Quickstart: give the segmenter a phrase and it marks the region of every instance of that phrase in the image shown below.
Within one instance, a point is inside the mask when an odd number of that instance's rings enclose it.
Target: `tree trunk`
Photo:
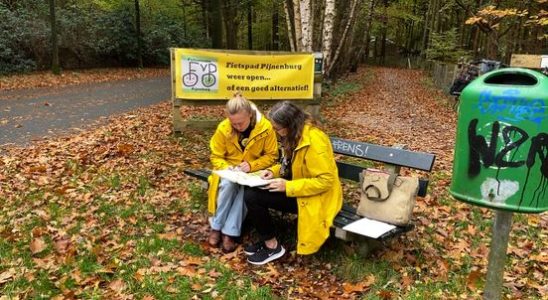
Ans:
[[[223,49],[223,27],[222,23],[221,4],[221,0],[211,0],[209,3],[210,30],[211,34],[212,46],[213,49]]]
[[[520,18],[520,23],[518,29],[523,31],[523,38],[518,38],[518,42],[516,49],[521,52],[523,50],[523,46],[524,42],[527,42],[527,32],[532,29],[529,27],[522,26],[521,20]],[[527,1],[526,9],[527,13],[526,14],[523,18],[527,21],[530,17],[531,7],[531,0]]]
[[[433,33],[436,33],[436,24],[437,20],[439,17],[437,15],[438,7],[439,0],[433,0],[431,11],[430,22],[430,24],[428,24],[429,28],[428,45],[430,45],[432,40]]]
[[[312,52],[312,40],[313,42],[312,34],[312,30],[313,26],[312,19],[313,13],[311,13],[311,0],[299,0],[300,7],[301,19],[302,41],[302,51]]]
[[[223,2],[222,11],[225,28],[225,32],[226,42],[227,49],[238,49],[238,31],[239,27],[238,14],[240,10],[240,3],[238,0],[234,1],[224,0]]]
[[[135,10],[136,33],[137,47],[137,56],[138,68],[143,68],[142,49],[141,25],[140,12],[140,5],[139,0],[134,0]]]
[[[323,36],[322,42],[323,64],[323,71],[324,75],[327,68],[331,63],[331,58],[333,38],[333,29],[335,18],[335,0],[326,0],[325,5],[324,17],[323,22],[322,29],[323,27],[322,38]]]
[[[381,49],[381,64],[385,64],[386,50],[386,38],[387,36],[388,18],[387,10],[388,6],[388,0],[383,0],[384,7],[383,10],[382,32]]]
[[[429,45],[428,41],[430,32],[429,31],[429,26],[432,7],[432,2],[433,0],[428,1],[428,6],[426,12],[423,31],[422,42],[422,56],[426,58],[426,51]]]
[[[292,0],[286,0],[282,3],[284,3],[284,8],[286,19],[287,26],[288,36],[291,52],[293,52],[297,51],[296,43],[293,32],[295,32],[295,28],[292,23],[291,20],[292,20],[291,11],[292,6],[290,6],[290,1]]]
[[[60,74],[59,53],[58,49],[57,32],[56,20],[55,5],[55,0],[49,0],[50,19],[51,33],[51,53],[52,57],[51,62],[51,69],[53,74],[58,75]]]
[[[201,6],[202,20],[204,30],[207,39],[210,39],[211,35],[211,25],[212,19],[210,16],[210,4],[209,0],[202,0],[200,3]]]
[[[272,49],[277,52],[280,48],[279,29],[279,12],[278,5],[276,1],[273,1],[272,12]]]
[[[294,22],[295,44],[295,48],[297,52],[302,52],[303,50],[303,44],[302,25],[300,7],[300,5],[299,0],[293,0]]]
[[[486,55],[488,59],[497,60],[498,58],[498,31],[495,29],[487,35]]]
[[[345,43],[348,32],[352,26],[352,25],[354,18],[356,7],[358,3],[358,0],[352,0],[350,13],[348,18],[341,38],[335,53],[326,73],[326,76],[329,77],[333,69],[333,68],[337,61],[340,54],[342,48]]]
[[[368,57],[369,59],[369,54],[370,48],[369,50],[371,36],[370,35],[372,23],[372,21],[374,13],[375,4],[375,0],[369,0],[369,7],[366,24],[364,50],[365,60],[366,62]]]
[[[186,4],[185,0],[181,0],[181,5],[183,16],[183,37],[186,42],[187,39],[187,23],[186,8]]]
[[[247,14],[247,26],[248,32],[247,36],[248,40],[248,49],[251,50],[253,49],[253,43],[252,24],[252,1],[249,1],[248,5]]]

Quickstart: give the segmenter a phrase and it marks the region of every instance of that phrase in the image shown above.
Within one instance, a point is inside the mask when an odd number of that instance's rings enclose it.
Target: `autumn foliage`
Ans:
[[[447,189],[450,182],[456,123],[456,116],[449,99],[429,85],[428,80],[421,71],[381,68],[364,68],[341,84],[330,88],[325,95],[322,112],[325,121],[321,126],[332,135],[385,145],[406,144],[410,149],[436,153],[437,159],[430,180],[429,195],[418,199],[414,214],[415,230],[386,244],[369,257],[359,256],[359,245],[331,239],[313,256],[296,256],[294,249],[295,220],[287,217],[279,218],[285,243],[290,251],[281,261],[257,268],[247,264],[241,249],[228,255],[206,245],[208,227],[205,209],[205,193],[198,182],[183,174],[184,168],[208,165],[207,142],[213,130],[189,129],[180,137],[173,137],[169,103],[164,103],[112,118],[108,125],[84,132],[34,143],[30,147],[1,149],[0,163],[0,289],[1,299],[24,298],[185,299],[257,298],[326,299],[458,299],[479,298],[483,287],[491,233],[492,214],[489,210],[458,202],[449,196]],[[531,215],[519,214],[514,217],[505,276],[505,297],[511,299],[544,298],[548,295],[546,276],[548,269],[547,214]],[[222,107],[196,106],[182,109],[183,117],[218,119],[223,115]],[[353,186],[345,182],[346,201],[355,202],[358,194]],[[245,243],[253,232],[246,232]],[[417,176],[429,176],[404,171]]]

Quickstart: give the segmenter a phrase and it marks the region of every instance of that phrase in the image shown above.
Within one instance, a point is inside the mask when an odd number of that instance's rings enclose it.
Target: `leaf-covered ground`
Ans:
[[[380,68],[362,68],[358,73],[327,89],[323,107],[324,129],[332,135],[387,145],[405,144],[411,149],[435,153],[437,157],[427,197],[418,199],[414,214],[415,230],[385,245],[368,258],[359,255],[359,246],[331,238],[317,254],[305,257],[295,255],[295,238],[294,219],[279,216],[284,243],[291,252],[280,261],[261,267],[248,266],[241,248],[229,255],[208,247],[205,238],[208,231],[205,194],[199,183],[183,174],[184,168],[207,165],[208,154],[207,145],[213,129],[188,129],[182,137],[173,137],[171,130],[170,104],[166,103],[143,109],[113,119],[109,125],[72,136],[36,143],[32,147],[4,149],[0,157],[0,293],[0,299],[22,298],[63,299],[83,298],[92,299],[287,299],[457,299],[480,298],[484,283],[492,220],[491,211],[455,201],[448,195],[456,119],[449,99],[431,87],[427,78],[420,71]],[[515,214],[505,275],[505,299],[546,299],[548,270],[547,214]],[[182,109],[183,117],[196,119],[221,119],[223,112],[222,107],[203,106]],[[345,183],[349,201],[356,201],[357,194]],[[254,234],[246,231],[244,243]]]
[[[6,76],[0,76],[0,91],[5,91],[10,90],[43,87],[57,87],[90,83],[95,83],[119,80],[126,80],[138,78],[143,78],[161,76],[169,76],[169,68],[157,68],[135,69],[128,68],[126,69],[99,69],[63,71],[60,75],[54,75],[50,72],[43,71],[26,74],[21,74]]]

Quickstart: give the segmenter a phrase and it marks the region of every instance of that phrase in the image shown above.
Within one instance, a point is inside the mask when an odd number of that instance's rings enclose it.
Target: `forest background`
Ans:
[[[0,75],[49,69],[56,73],[63,69],[110,67],[169,66],[169,47],[179,47],[289,51],[315,51],[324,53],[325,77],[336,77],[356,68],[359,62],[372,62],[392,65],[410,62],[409,58],[456,62],[460,57],[497,59],[508,64],[512,53],[544,54],[548,47],[548,21],[547,0],[356,0],[133,0],[0,0]]]
[[[25,121],[43,121],[56,108],[66,108],[48,99],[67,83],[114,80],[159,76],[167,83],[170,47],[323,52],[326,79],[342,79],[323,88],[322,109],[325,131],[332,136],[384,145],[405,144],[413,150],[436,154],[436,163],[430,175],[429,195],[417,199],[414,215],[414,229],[364,260],[359,246],[331,238],[316,256],[304,258],[292,251],[278,263],[259,268],[250,267],[240,250],[226,255],[220,249],[207,246],[206,195],[199,184],[185,176],[182,170],[206,166],[211,129],[193,129],[181,137],[174,137],[171,100],[112,117],[104,127],[87,127],[67,136],[50,137],[26,147],[0,147],[0,299],[203,299],[398,299],[480,299],[485,279],[493,216],[491,210],[457,201],[449,194],[457,116],[450,102],[434,84],[438,76],[431,77],[421,70],[372,66],[343,77],[360,63],[417,66],[423,61],[456,62],[462,57],[497,59],[509,64],[511,54],[547,54],[548,0],[336,0],[0,0],[0,99],[9,94],[8,101],[1,101],[0,132],[26,132]],[[514,214],[504,278],[504,299],[548,299],[548,260],[548,214]],[[209,120],[225,116],[222,106],[185,106],[180,110],[184,120]],[[356,205],[360,198],[357,186],[344,182],[345,200]],[[89,86],[81,87],[83,109],[101,104],[91,100]],[[283,234],[288,249],[295,249],[295,233],[289,229]],[[20,117],[17,107],[25,107],[33,116]],[[283,228],[295,228],[293,220],[280,220]],[[30,94],[31,104],[18,97]],[[68,70],[108,68],[83,72]],[[67,96],[65,104],[79,97]],[[51,70],[64,76],[45,74]],[[8,75],[37,71],[29,75]]]

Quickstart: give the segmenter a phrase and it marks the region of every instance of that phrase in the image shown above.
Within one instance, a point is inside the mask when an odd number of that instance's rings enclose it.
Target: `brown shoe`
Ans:
[[[208,243],[212,246],[217,246],[219,243],[221,239],[221,233],[220,231],[211,229],[210,234],[209,232]]]
[[[233,252],[237,247],[237,245],[232,237],[225,235],[223,235],[222,240],[222,248],[223,252],[228,253]]]

